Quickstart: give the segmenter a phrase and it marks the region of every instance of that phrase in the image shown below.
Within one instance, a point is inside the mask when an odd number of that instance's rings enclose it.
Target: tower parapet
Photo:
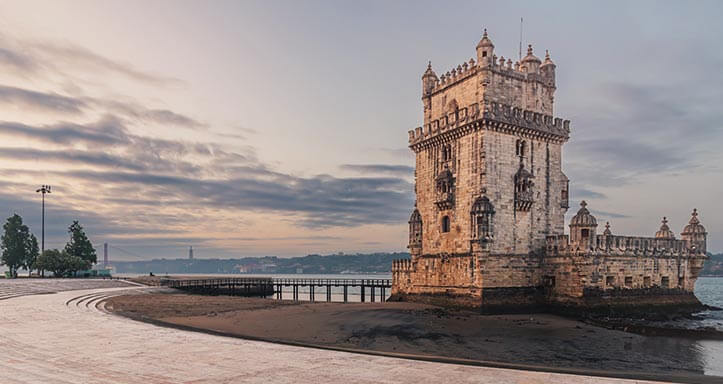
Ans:
[[[570,130],[570,121],[521,108],[495,102],[491,102],[481,107],[477,103],[458,109],[427,124],[423,127],[419,127],[409,131],[409,145],[413,146],[435,138],[441,138],[445,134],[455,136],[463,135],[474,130],[482,128],[516,134],[564,143],[569,138]]]

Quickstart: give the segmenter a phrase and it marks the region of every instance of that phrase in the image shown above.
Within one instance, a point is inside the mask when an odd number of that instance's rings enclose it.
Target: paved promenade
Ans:
[[[436,363],[297,347],[224,337],[160,327],[127,319],[103,311],[102,299],[132,290],[138,292],[147,288],[113,287],[60,292],[53,294],[22,296],[0,300],[0,382],[5,383],[302,383],[606,383],[632,383],[636,381]],[[71,284],[56,290],[73,288]],[[0,287],[7,283],[0,280]]]

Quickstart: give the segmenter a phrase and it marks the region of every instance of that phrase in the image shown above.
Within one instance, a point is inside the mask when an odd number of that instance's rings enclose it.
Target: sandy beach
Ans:
[[[243,337],[364,350],[445,357],[551,367],[650,373],[691,376],[702,375],[706,364],[696,341],[684,338],[650,337],[597,327],[573,320],[547,314],[525,315],[482,315],[467,311],[455,311],[414,303],[298,303],[257,298],[176,294],[114,296],[106,302],[106,309],[128,317],[190,327]]]

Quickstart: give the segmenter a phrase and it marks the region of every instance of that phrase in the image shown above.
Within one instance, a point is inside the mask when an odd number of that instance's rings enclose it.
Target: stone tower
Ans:
[[[410,147],[416,154],[416,183],[417,209],[424,224],[420,252],[424,254],[467,253],[471,251],[470,240],[486,239],[491,253],[514,253],[525,254],[542,250],[546,235],[564,233],[564,217],[567,207],[567,179],[561,171],[561,150],[569,135],[569,122],[552,118],[555,83],[555,66],[548,54],[544,63],[534,55],[531,45],[522,61],[513,65],[512,61],[495,55],[494,46],[486,31],[477,45],[477,61],[471,59],[438,78],[430,63],[422,77],[422,92],[424,127],[410,133]],[[487,233],[478,233],[483,227],[475,225],[478,217],[472,214],[473,206],[480,197],[490,206]]]
[[[476,47],[476,56],[438,77],[430,62],[423,74],[421,87],[424,125],[409,132],[409,146],[416,156],[415,186],[416,202],[409,221],[409,248],[412,259],[393,261],[393,297],[403,300],[441,301],[477,307],[504,309],[537,308],[541,305],[600,305],[599,298],[618,295],[623,306],[632,296],[639,303],[654,305],[667,302],[677,308],[699,309],[700,303],[693,294],[695,282],[705,259],[706,232],[694,212],[678,241],[670,230],[666,219],[654,238],[613,235],[608,222],[600,235],[597,231],[598,224],[584,200],[570,223],[570,235],[564,234],[564,216],[569,206],[569,181],[562,171],[562,148],[570,136],[569,121],[553,117],[556,82],[556,67],[547,51],[544,61],[535,56],[530,44],[526,56],[516,63],[495,54],[495,47],[486,30]]]
[[[569,122],[552,116],[555,86],[555,65],[547,53],[544,63],[534,55],[532,46],[528,46],[527,55],[516,63],[495,54],[495,47],[486,30],[476,47],[476,56],[438,77],[430,62],[422,76],[422,98],[424,126],[410,132],[409,144],[416,157],[416,207],[410,219],[410,252],[413,256],[412,264],[422,262],[431,265],[450,262],[450,273],[439,270],[429,276],[429,284],[482,288],[483,283],[477,270],[491,258],[480,255],[519,255],[524,259],[544,252],[546,235],[564,234],[564,215],[568,206],[568,181],[561,169],[562,146],[569,138]],[[466,270],[467,277],[460,280],[451,269]]]

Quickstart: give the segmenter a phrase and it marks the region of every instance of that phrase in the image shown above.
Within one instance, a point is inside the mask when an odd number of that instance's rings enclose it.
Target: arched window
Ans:
[[[534,201],[532,188],[534,185],[533,180],[534,176],[521,165],[514,178],[515,186],[515,199],[516,209],[519,211],[528,211],[531,207]]]
[[[421,247],[422,243],[422,219],[419,212],[416,208],[412,214],[409,221],[409,246],[417,246]]]
[[[524,157],[526,155],[527,149],[527,144],[525,140],[518,139],[516,142],[516,155],[520,157]]]
[[[448,216],[443,216],[442,218],[441,227],[441,231],[444,233],[446,233],[450,231],[450,220]]]
[[[454,177],[447,167],[445,166],[444,170],[437,176],[435,181],[436,185],[436,204],[440,210],[453,208],[454,203]]]
[[[476,199],[472,207],[471,214],[472,225],[473,231],[472,230],[473,239],[481,242],[490,241],[494,236],[494,228],[493,217],[495,213],[494,207],[486,196],[483,196]]]
[[[441,158],[442,162],[446,162],[451,160],[452,156],[452,151],[451,144],[446,144],[442,146],[441,154]]]

